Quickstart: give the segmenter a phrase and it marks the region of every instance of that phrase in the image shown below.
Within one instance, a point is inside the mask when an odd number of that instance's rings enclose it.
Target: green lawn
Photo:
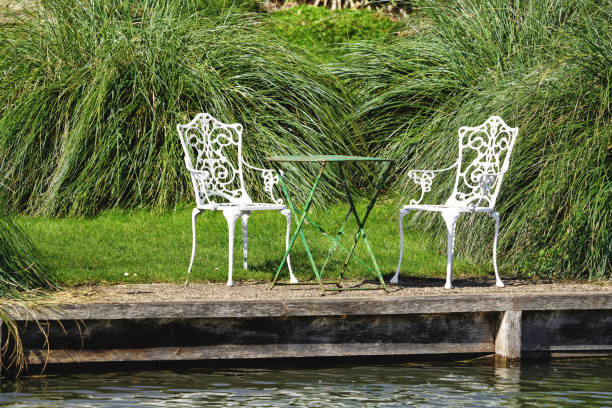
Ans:
[[[60,284],[111,283],[183,282],[186,277],[191,245],[190,207],[185,205],[175,210],[157,214],[144,211],[127,212],[113,210],[93,218],[50,218],[22,216],[17,220],[57,271]],[[244,273],[241,263],[240,227],[237,226],[234,263],[236,281],[255,280],[271,280],[284,251],[285,217],[276,212],[252,213],[249,224],[249,271]],[[198,244],[194,268],[190,279],[194,281],[225,281],[227,277],[227,223],[220,212],[205,212],[198,217]],[[382,202],[373,212],[366,228],[383,273],[388,279],[395,269],[398,258],[399,239],[395,204]],[[402,274],[414,276],[443,277],[445,269],[445,245],[440,246],[437,240],[411,229],[407,216],[406,248]],[[343,206],[335,205],[325,210],[316,210],[312,216],[332,233],[346,212]],[[297,279],[314,279],[301,242],[297,240],[292,259]],[[455,276],[493,275],[492,264],[476,265],[460,258],[455,261]],[[316,261],[322,262],[327,253],[328,240],[309,226],[306,230]],[[328,276],[336,276],[345,257],[338,250],[328,266]],[[355,262],[351,260],[347,277],[368,277],[367,273]],[[347,230],[342,242],[348,245],[355,227]],[[357,253],[363,257],[368,254],[360,243]],[[357,207],[361,214],[366,203],[360,203]],[[287,280],[286,269],[281,277]]]
[[[383,42],[404,27],[403,23],[395,22],[381,12],[348,9],[332,11],[324,7],[316,7],[308,5],[298,5],[298,6],[266,14],[264,28],[280,37],[288,40],[291,44],[299,46],[312,52],[314,57],[318,57],[327,62],[333,61],[344,52],[347,44],[365,40],[379,42]]]

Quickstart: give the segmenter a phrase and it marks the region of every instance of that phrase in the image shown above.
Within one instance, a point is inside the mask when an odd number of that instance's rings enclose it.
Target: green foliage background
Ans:
[[[612,75],[612,33],[610,26],[612,9],[609,3],[562,0],[548,2],[526,1],[466,0],[450,4],[438,1],[422,1],[417,4],[432,24],[423,35],[404,37],[390,44],[356,44],[334,71],[346,81],[357,85],[358,107],[352,120],[366,124],[362,129],[371,149],[397,158],[401,175],[411,168],[446,168],[457,149],[456,129],[465,124],[478,124],[494,113],[503,117],[507,123],[520,129],[510,168],[498,201],[502,216],[502,246],[507,258],[530,274],[560,278],[610,278],[612,239],[612,184],[610,180],[612,146],[610,120],[610,79]],[[469,222],[463,222],[463,234],[469,234],[471,239],[457,241],[467,253],[489,254],[491,222],[483,216]],[[433,186],[431,201],[442,202],[446,196],[451,180]],[[416,194],[406,176],[399,176],[396,186],[409,194]],[[439,219],[428,218],[429,226],[439,226]]]
[[[409,168],[444,168],[456,155],[456,132],[460,125],[477,125],[494,113],[521,130],[499,203],[502,218],[501,252],[505,262],[533,275],[560,278],[611,278],[612,264],[610,81],[612,74],[611,8],[610,3],[572,0],[485,0],[422,0],[413,4],[421,24],[416,31],[412,19],[399,25],[369,13],[336,14],[304,7],[269,15],[258,14],[256,3],[131,0],[46,0],[45,7],[0,28],[0,197],[13,211],[50,215],[92,215],[110,207],[162,209],[191,199],[190,184],[183,166],[175,126],[203,110],[224,121],[244,123],[247,160],[260,165],[269,154],[327,153],[392,156],[399,161],[391,191],[403,191],[400,203],[416,191],[405,176]],[[458,239],[461,249],[478,259],[490,256],[492,222],[483,216],[460,223],[471,239]],[[334,200],[339,194],[332,179],[324,180],[320,198]],[[366,185],[377,169],[365,168],[354,174],[356,184]],[[431,192],[431,202],[444,200],[451,180],[440,179],[440,193]],[[306,190],[310,176],[290,177],[297,194]],[[425,227],[440,228],[437,218],[422,216]],[[353,21],[360,21],[361,31],[351,31]],[[312,168],[293,169],[307,174]],[[299,19],[305,26],[290,24]]]
[[[278,36],[313,53],[327,62],[334,61],[337,57],[342,55],[345,44],[366,40],[375,41],[383,41],[391,37],[405,25],[400,22],[395,22],[383,14],[364,10],[356,10],[348,9],[340,12],[321,7],[314,7],[306,5],[299,5],[292,8],[271,13],[265,24],[265,28],[271,31]]]
[[[53,274],[46,261],[42,259],[37,249],[32,245],[31,241],[14,222],[11,217],[4,214],[0,216],[0,297],[7,298],[14,298],[19,291],[38,289],[47,289],[55,287],[56,283]],[[2,314],[0,305],[0,315]]]

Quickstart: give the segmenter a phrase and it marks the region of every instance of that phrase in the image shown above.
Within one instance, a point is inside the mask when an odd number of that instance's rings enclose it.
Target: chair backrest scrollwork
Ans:
[[[176,126],[184,153],[184,159],[188,168],[196,171],[190,174],[196,194],[196,200],[198,204],[215,203],[215,198],[220,197],[231,203],[250,203],[251,200],[245,189],[243,177],[242,146],[242,133],[243,129],[241,124],[226,124],[219,121],[207,113],[200,113],[188,124]]]
[[[508,168],[513,147],[518,133],[518,129],[507,126],[499,116],[493,116],[479,126],[475,127],[462,126],[458,131],[459,141],[459,155],[457,163],[457,172],[453,192],[447,201],[445,205],[456,206],[477,206],[493,208],[500,189],[504,174]]]

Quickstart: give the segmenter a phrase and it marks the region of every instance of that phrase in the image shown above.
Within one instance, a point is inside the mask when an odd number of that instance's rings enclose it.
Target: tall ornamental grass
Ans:
[[[510,167],[498,200],[498,208],[502,214],[501,252],[506,260],[530,274],[559,278],[612,278],[612,218],[610,82],[612,75],[612,15],[610,3],[566,0],[543,2],[536,0],[463,0],[452,2],[424,0],[416,3],[431,23],[423,34],[403,37],[390,44],[364,43],[352,46],[343,63],[333,68],[338,75],[356,85],[360,100],[353,119],[360,123],[370,148],[398,159],[396,188],[402,190],[405,202],[419,190],[405,175],[410,168],[433,169],[447,167],[457,155],[457,129],[463,125],[477,126],[492,114],[500,115],[511,126],[520,128]],[[465,217],[459,224],[458,248],[483,260],[491,256],[493,222],[486,217]],[[452,189],[452,177],[437,177],[427,199],[431,203],[443,203]],[[430,227],[443,228],[439,218],[431,215],[417,216]]]
[[[0,215],[0,298],[9,299],[19,299],[19,292],[40,289],[51,289],[55,287],[55,280],[54,275],[46,262],[30,240],[8,215]]]
[[[343,127],[351,106],[339,80],[313,63],[303,54],[278,38],[265,33],[254,16],[242,13],[234,15],[231,7],[222,13],[196,12],[192,1],[116,0],[47,0],[44,9],[33,10],[14,24],[0,27],[0,180],[7,187],[0,196],[14,210],[51,215],[93,214],[114,206],[158,208],[170,206],[178,201],[193,200],[190,182],[182,160],[176,125],[190,120],[197,112],[208,111],[222,121],[245,124],[245,156],[254,164],[263,166],[266,155],[288,153],[356,153],[363,145],[357,133]],[[299,192],[307,188],[305,180],[292,177],[293,189]],[[323,185],[323,196],[334,197],[335,189],[329,183]]]
[[[612,220],[610,81],[612,74],[611,3],[586,0],[456,0],[418,0],[414,4],[425,26],[377,41],[345,44],[337,64],[317,65],[320,58],[270,33],[248,3],[216,1],[207,8],[193,1],[113,0],[46,0],[43,9],[29,11],[0,26],[0,178],[0,198],[13,210],[52,215],[93,214],[110,207],[162,208],[192,197],[174,127],[204,110],[227,122],[239,121],[245,125],[245,154],[254,164],[265,165],[264,157],[271,154],[325,153],[391,156],[398,160],[391,190],[400,191],[405,202],[418,191],[405,175],[409,168],[445,168],[457,155],[457,129],[463,125],[478,125],[494,113],[521,130],[498,203],[502,218],[500,251],[506,264],[535,275],[559,278],[611,278]],[[466,216],[460,223],[459,250],[483,260],[491,257],[492,219]],[[304,195],[315,167],[304,166],[289,179],[293,192]],[[450,192],[452,177],[437,177],[428,202],[443,202]],[[340,194],[326,178],[318,198],[337,199]],[[350,172],[356,185],[370,186],[372,173]],[[431,215],[418,217],[429,228],[441,228],[440,219]]]
[[[1,212],[0,217],[0,322],[2,326],[2,345],[0,349],[0,368],[5,376],[7,371],[13,374],[18,374],[24,366],[25,361],[17,324],[10,316],[9,311],[14,310],[29,312],[31,308],[23,302],[37,298],[45,293],[44,291],[57,288],[55,272],[48,265],[31,241],[13,221],[12,218]]]

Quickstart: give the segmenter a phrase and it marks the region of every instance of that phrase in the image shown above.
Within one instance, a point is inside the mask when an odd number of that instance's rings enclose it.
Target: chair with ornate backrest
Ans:
[[[196,218],[203,210],[222,211],[227,221],[229,230],[229,258],[227,286],[233,286],[233,249],[235,224],[239,217],[242,221],[243,245],[243,268],[247,270],[247,252],[248,218],[252,211],[273,210],[280,211],[287,219],[286,247],[289,243],[291,223],[291,213],[282,200],[274,198],[274,187],[279,181],[274,170],[255,167],[248,164],[242,157],[242,136],[243,128],[241,124],[226,124],[217,120],[207,113],[200,113],[188,124],[176,126],[184,153],[185,163],[190,174],[195,193],[196,205],[192,212],[192,222],[193,238],[191,259],[188,271],[190,273],[194,262],[196,243]],[[273,203],[254,203],[246,191],[243,175],[243,166],[261,173],[264,190],[270,197]],[[291,283],[298,282],[292,271],[289,258],[287,259]]]
[[[495,236],[493,246],[493,260],[497,287],[504,287],[498,273],[497,262],[497,243],[499,231],[499,214],[493,209],[503,180],[503,175],[507,172],[513,147],[518,133],[518,129],[507,126],[499,116],[493,116],[478,127],[461,127],[458,132],[459,140],[459,155],[455,163],[448,168],[437,170],[410,170],[407,175],[422,188],[419,200],[411,200],[409,205],[403,207],[399,213],[400,241],[400,256],[397,270],[390,283],[397,283],[403,255],[403,218],[410,210],[420,210],[440,212],[447,226],[447,272],[445,288],[452,289],[452,269],[456,222],[462,213],[485,213],[495,219]],[[457,167],[453,192],[443,205],[420,205],[425,193],[430,191],[434,177],[438,173],[450,170]]]

